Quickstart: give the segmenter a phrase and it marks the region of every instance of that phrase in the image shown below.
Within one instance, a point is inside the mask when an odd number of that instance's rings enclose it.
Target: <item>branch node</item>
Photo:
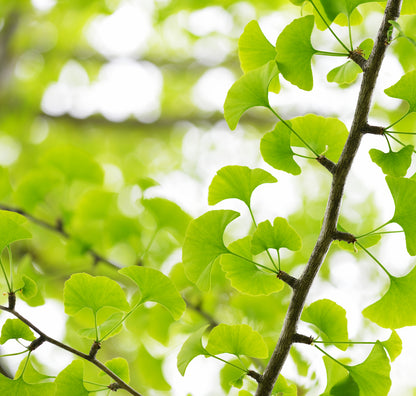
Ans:
[[[263,377],[262,376],[262,375],[257,372],[253,370],[248,370],[247,373],[247,375],[251,377],[257,381],[259,383],[261,382]]]
[[[310,345],[313,343],[314,339],[314,337],[312,336],[306,336],[302,334],[294,333],[292,339],[292,343],[302,343]]]
[[[28,346],[28,350],[31,351],[35,350],[36,349],[43,344],[46,340],[45,336],[44,335],[40,335],[38,338],[31,342],[32,343]]]
[[[16,297],[15,292],[9,292],[8,295],[8,306],[10,310],[14,310],[16,303]]]
[[[115,392],[120,389],[121,389],[121,386],[117,383],[113,383],[109,385],[108,384],[108,389],[110,389],[110,390]]]
[[[340,232],[342,231],[335,230],[333,234],[333,239],[335,240],[344,241],[348,243],[355,243],[357,240],[354,235],[351,234],[346,232]]]
[[[316,159],[319,163],[325,167],[331,174],[335,174],[336,164],[330,160],[324,155],[321,155],[316,158]]]
[[[366,124],[363,128],[361,132],[363,134],[368,134],[383,135],[385,130],[384,127],[378,126],[374,126]]]
[[[280,269],[277,275],[277,278],[280,279],[294,289],[297,287],[298,280],[287,273],[281,270]]]
[[[101,350],[101,343],[95,340],[91,347],[89,354],[89,357],[93,359],[95,359],[97,353],[100,348]]]
[[[353,61],[360,66],[361,69],[365,72],[368,66],[368,62],[367,59],[365,59],[363,55],[363,51],[359,48],[349,52],[349,58]]]

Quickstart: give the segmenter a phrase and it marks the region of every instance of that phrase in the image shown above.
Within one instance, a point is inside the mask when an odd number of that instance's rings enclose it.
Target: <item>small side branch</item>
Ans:
[[[257,372],[253,370],[248,370],[247,375],[251,377],[257,381],[259,384],[262,380],[262,375]]]
[[[360,66],[360,68],[364,71],[366,71],[368,63],[368,62],[363,56],[361,52],[362,51],[355,49],[357,50],[351,51],[350,50],[349,57],[350,59]]]
[[[331,174],[335,174],[336,164],[330,160],[324,155],[321,155],[316,158],[316,159],[319,163],[325,167]]]
[[[280,269],[277,275],[277,278],[288,284],[292,289],[295,289],[297,286],[298,280],[287,273],[281,270]]]
[[[91,358],[95,358],[97,353],[101,347],[101,343],[96,341],[95,340],[91,347],[89,354],[89,355]]]
[[[293,335],[292,342],[295,343],[301,343],[310,345],[313,343],[314,339],[314,337],[312,336],[308,336],[301,334],[296,333]]]
[[[355,243],[357,240],[355,236],[349,233],[336,230],[333,235],[333,239],[335,240],[344,241],[348,243]]]
[[[28,347],[29,350],[32,351],[36,349],[43,344],[46,340],[44,336],[42,335],[41,334],[38,338],[31,342],[31,343]]]
[[[382,135],[384,134],[385,128],[380,126],[372,126],[367,124],[363,127],[362,132],[362,134],[369,134]]]

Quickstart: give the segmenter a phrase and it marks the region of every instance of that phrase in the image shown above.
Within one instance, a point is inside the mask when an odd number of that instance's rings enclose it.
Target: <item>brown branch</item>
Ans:
[[[340,241],[344,241],[348,243],[354,243],[357,241],[356,237],[352,234],[345,232],[343,232],[336,230],[333,235],[333,239],[336,240]]]
[[[294,343],[302,343],[310,345],[313,343],[314,339],[314,337],[312,336],[306,336],[302,334],[295,333],[293,336],[292,341]]]
[[[364,134],[368,134],[383,135],[385,130],[385,128],[380,126],[373,126],[366,124],[363,129],[362,132]]]
[[[292,289],[296,288],[298,280],[287,273],[281,270],[280,269],[277,275],[277,278],[283,281],[288,284]]]
[[[304,271],[298,281],[297,287],[294,291],[286,316],[280,336],[274,351],[266,368],[256,392],[255,396],[269,396],[285,362],[293,342],[293,338],[296,331],[298,322],[308,293],[332,242],[338,220],[345,183],[361,141],[363,128],[366,126],[371,103],[371,99],[379,72],[386,50],[386,44],[387,36],[390,25],[389,20],[396,20],[400,13],[401,0],[388,0],[383,18],[374,47],[364,69],[364,73],[351,129],[342,153],[336,167],[320,234]]]
[[[322,165],[332,174],[334,173],[336,168],[336,164],[330,160],[325,156],[323,155],[321,155],[315,159]]]

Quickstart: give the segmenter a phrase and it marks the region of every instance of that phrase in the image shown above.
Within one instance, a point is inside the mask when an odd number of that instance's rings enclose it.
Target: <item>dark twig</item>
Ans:
[[[336,164],[330,160],[325,156],[323,155],[321,155],[315,159],[322,165],[332,174],[334,173],[336,168]]]
[[[314,337],[312,336],[306,336],[302,334],[295,333],[293,336],[292,341],[294,343],[302,343],[310,345],[313,343],[314,339]]]
[[[298,280],[287,273],[281,270],[278,271],[277,277],[286,283],[291,287],[294,289],[295,288],[296,288]]]
[[[361,51],[357,50],[353,50],[355,51],[350,51],[349,56],[350,59],[360,66],[363,71],[367,71],[366,70],[368,66],[368,62],[362,55]]]
[[[247,375],[251,377],[257,381],[259,383],[261,382],[262,378],[261,374],[260,374],[257,372],[253,370],[248,370]]]
[[[357,240],[355,236],[349,233],[336,230],[333,235],[333,239],[335,240],[344,241],[348,243],[355,243]]]
[[[385,130],[384,127],[378,126],[374,126],[366,124],[363,128],[362,133],[364,134],[368,134],[383,135]]]

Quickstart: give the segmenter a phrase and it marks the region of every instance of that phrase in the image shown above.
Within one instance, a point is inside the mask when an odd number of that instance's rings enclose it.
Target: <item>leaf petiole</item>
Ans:
[[[10,293],[14,292],[13,291],[9,282],[9,280],[6,273],[3,263],[2,259],[1,258],[1,253],[0,256],[0,264],[4,277],[6,281],[9,292]]]
[[[314,344],[315,349],[316,348],[331,359],[335,362],[342,366],[346,368],[347,366],[336,359],[330,355],[328,353],[318,346]]]
[[[381,229],[387,225],[390,224],[391,220],[389,220],[389,221],[385,223],[373,230],[364,234],[362,234],[358,236],[354,237],[357,239],[359,239],[369,235],[373,234],[377,231]]]
[[[229,251],[229,254],[231,254],[242,259],[262,268],[275,274],[279,274],[278,273],[277,269],[275,270],[256,262],[245,257],[237,254],[231,251]]]
[[[384,128],[385,130],[385,131],[389,129],[401,121],[411,113],[409,111],[406,113],[396,121],[388,126],[389,127]]]
[[[348,57],[349,55],[349,53],[332,52],[324,51],[317,50],[315,53],[317,55],[329,56],[338,57]]]
[[[389,277],[390,278],[392,278],[392,276],[389,272],[381,263],[372,253],[361,244],[357,241],[355,243],[369,255],[383,270]]]
[[[222,362],[232,366],[246,373],[248,372],[248,370],[238,366],[215,355],[211,354],[208,351],[209,356],[214,358]],[[239,358],[238,355],[237,357]]]

